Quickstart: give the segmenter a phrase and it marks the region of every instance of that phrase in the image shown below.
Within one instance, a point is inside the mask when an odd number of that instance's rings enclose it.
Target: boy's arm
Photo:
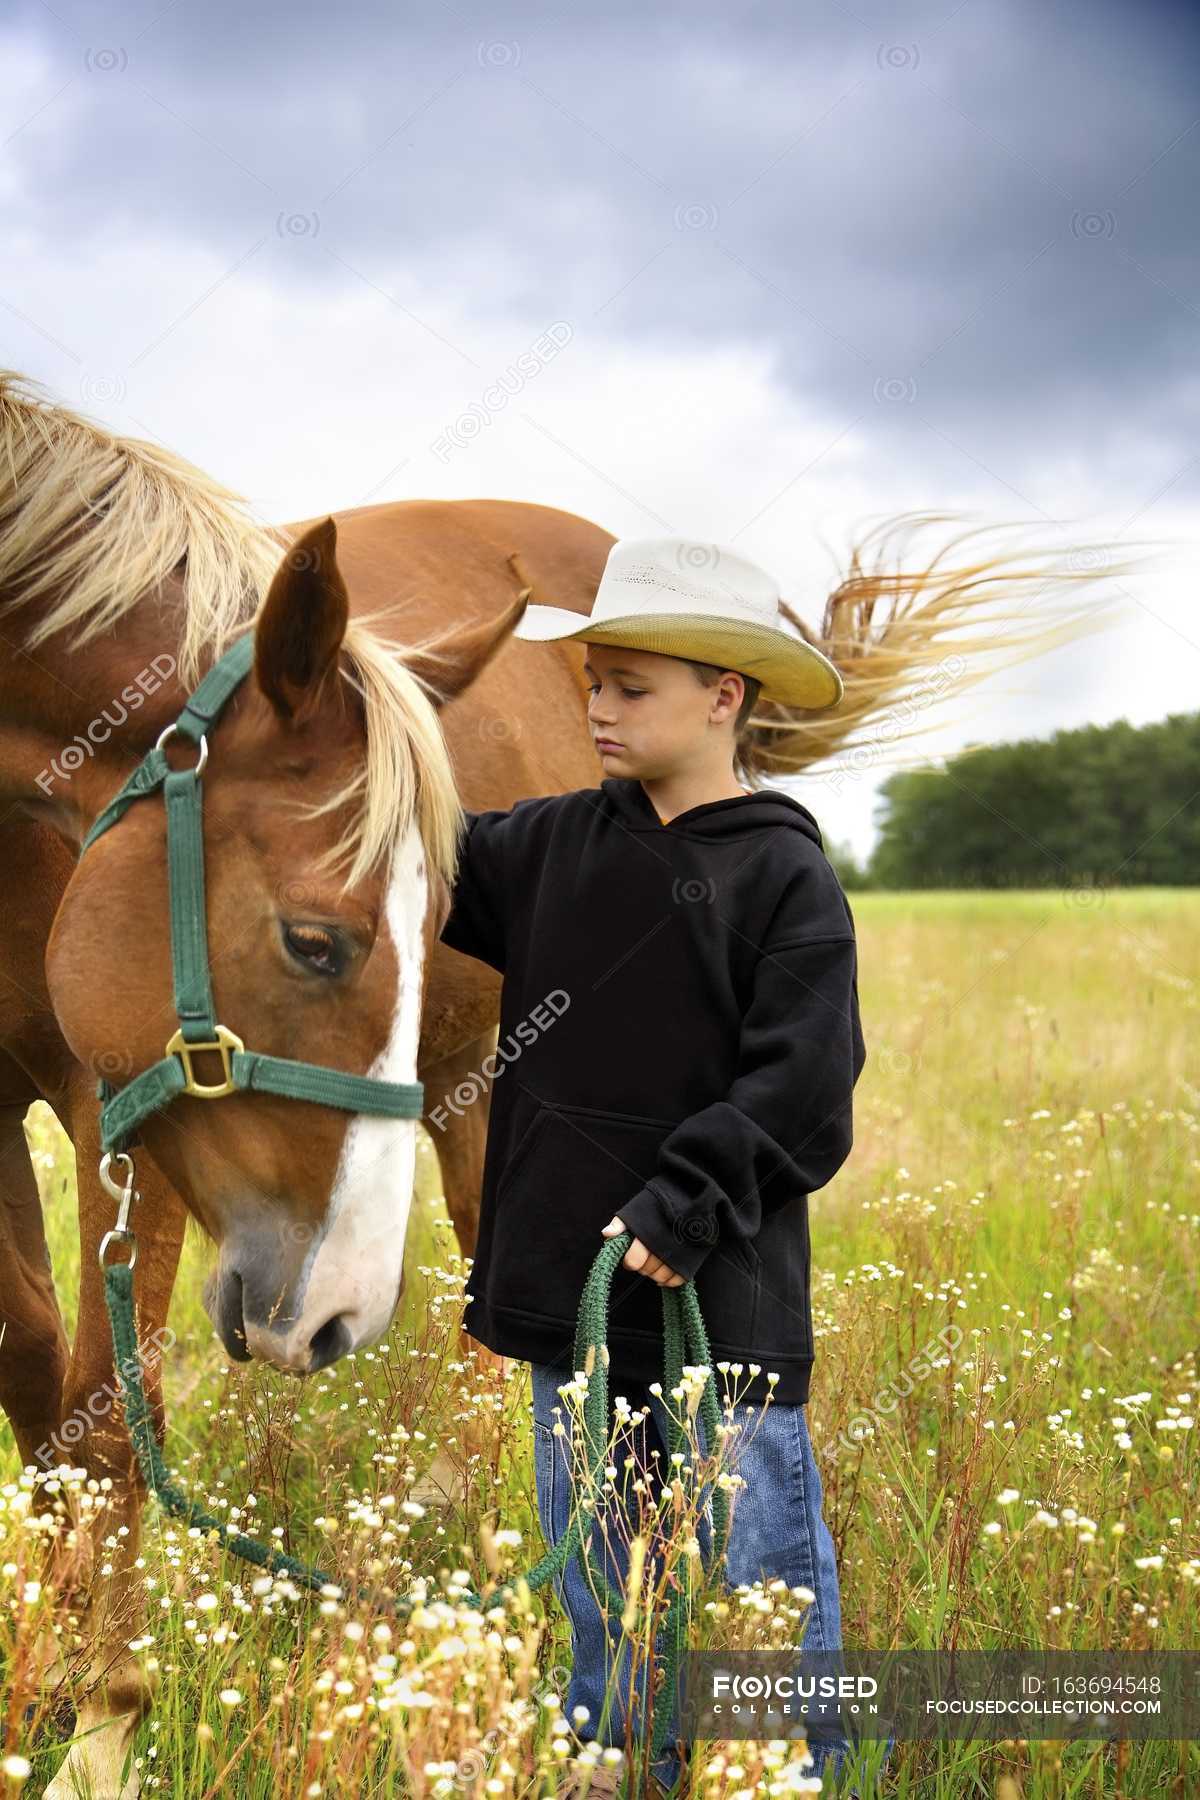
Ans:
[[[765,1216],[798,1194],[808,1194],[825,1186],[845,1161],[852,1146],[852,1090],[866,1061],[857,990],[856,945],[848,907],[843,922],[825,915],[817,922],[835,935],[776,937],[760,953],[751,1003],[742,1024],[738,1075],[724,1097],[681,1122],[660,1144],[656,1173],[617,1213],[627,1228],[676,1273],[690,1279],[720,1239],[754,1239]]]
[[[451,898],[451,909],[439,939],[454,949],[482,961],[503,974],[506,960],[508,839],[514,810],[465,811],[466,834],[460,842],[457,872]]]

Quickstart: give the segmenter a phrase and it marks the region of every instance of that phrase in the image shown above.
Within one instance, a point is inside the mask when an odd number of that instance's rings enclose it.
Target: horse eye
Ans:
[[[336,974],[340,972],[341,962],[338,943],[333,933],[320,927],[308,925],[293,925],[285,928],[284,937],[289,952],[308,967],[325,974]]]

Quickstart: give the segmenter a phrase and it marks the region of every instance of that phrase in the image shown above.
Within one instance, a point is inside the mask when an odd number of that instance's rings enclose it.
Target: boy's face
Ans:
[[[746,690],[742,675],[729,670],[711,687],[703,686],[688,663],[665,654],[588,643],[584,672],[590,687],[588,721],[606,775],[646,778],[662,777],[716,749],[731,760],[733,751],[733,724]]]

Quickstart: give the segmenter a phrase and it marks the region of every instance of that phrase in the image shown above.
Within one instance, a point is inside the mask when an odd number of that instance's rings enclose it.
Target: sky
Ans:
[[[1138,724],[1195,708],[1200,687],[1200,358],[1200,10],[1157,0],[943,0],[938,4],[706,4],[607,7],[349,4],[333,11],[143,0],[122,7],[6,0],[1,12],[0,359],[116,430],[160,440],[230,485],[269,523],[405,497],[507,497],[567,508],[624,537],[677,533],[734,547],[763,565],[811,628],[865,530],[915,509],[1028,530],[1030,544],[1149,543],[1137,575],[1095,584],[1112,615],[1107,629],[937,703],[920,738],[792,783],[829,838],[867,855],[888,770],[986,743],[1123,718]]]

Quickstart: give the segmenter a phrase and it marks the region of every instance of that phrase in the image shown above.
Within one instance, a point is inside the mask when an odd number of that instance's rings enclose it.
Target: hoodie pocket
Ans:
[[[738,1353],[752,1354],[756,1344],[763,1282],[763,1269],[760,1255],[749,1241],[733,1240],[717,1244],[701,1266],[696,1279],[697,1295],[710,1340]]]
[[[655,1171],[659,1146],[678,1121],[543,1101],[514,1148],[497,1188],[495,1225],[488,1283],[490,1306],[573,1323],[577,1315],[581,1290],[596,1255],[603,1246],[602,1229]],[[635,1272],[617,1268],[611,1289],[610,1320],[624,1331],[645,1331],[661,1336],[662,1301],[658,1285]]]

